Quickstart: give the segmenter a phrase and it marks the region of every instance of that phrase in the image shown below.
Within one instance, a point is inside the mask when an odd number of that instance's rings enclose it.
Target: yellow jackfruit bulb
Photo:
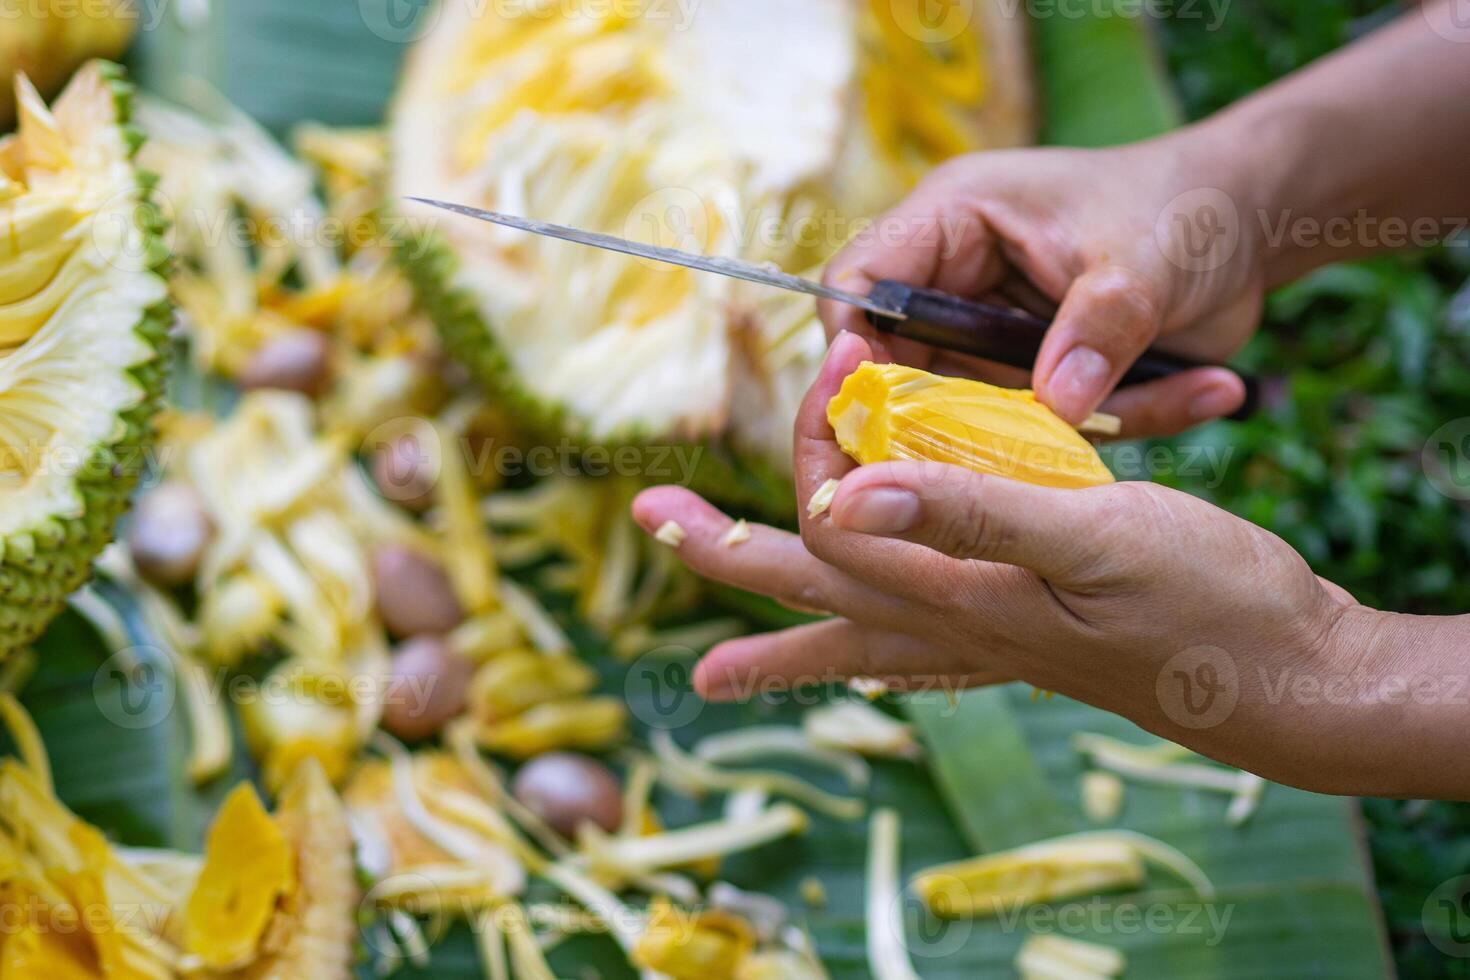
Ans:
[[[913,879],[912,886],[932,913],[943,918],[990,917],[1033,904],[1140,885],[1145,878],[1145,866],[1137,851],[1124,841],[1096,839],[1061,843],[1045,842],[927,870]]]
[[[1079,488],[1111,483],[1114,479],[1094,448],[1079,432],[1037,400],[1030,390],[1007,389],[971,380],[940,376],[904,365],[863,362],[844,382],[838,394],[829,402],[827,414],[842,449],[861,464],[898,460],[927,460],[961,466],[975,471],[1050,487]]]
[[[283,831],[267,813],[250,783],[243,783],[230,793],[209,831],[203,868],[186,907],[186,949],[213,970],[234,970],[255,960],[261,941],[282,897],[290,894],[296,886],[295,859]]]
[[[477,730],[477,739],[480,746],[492,752],[523,759],[561,749],[573,749],[585,751],[604,751],[618,744],[626,735],[626,709],[621,699],[613,697],[590,697],[580,699],[538,704],[515,717],[492,723],[481,722]]]
[[[732,980],[740,964],[754,946],[754,932],[745,921],[731,914],[717,911],[692,915],[659,898],[651,907],[648,925],[633,952],[633,961],[640,967],[679,980]]]

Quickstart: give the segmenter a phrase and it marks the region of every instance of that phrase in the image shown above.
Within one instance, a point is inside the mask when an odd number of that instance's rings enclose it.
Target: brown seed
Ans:
[[[437,475],[436,462],[417,437],[411,433],[405,433],[380,446],[373,455],[371,469],[374,482],[385,497],[413,511],[424,511],[432,504]]]
[[[518,800],[560,834],[571,839],[581,823],[589,821],[609,833],[616,831],[623,819],[621,788],[616,775],[606,766],[592,758],[574,753],[555,752],[542,755],[528,762],[515,775],[511,791]]]
[[[408,639],[395,649],[391,662],[381,722],[385,730],[406,741],[417,741],[437,734],[444,725],[463,711],[468,687],[473,670],[469,661],[453,651],[441,637],[425,635]]]
[[[331,377],[331,346],[329,338],[319,331],[308,329],[294,329],[274,337],[255,352],[236,380],[246,389],[277,389],[294,391],[314,398],[326,392]]]
[[[438,563],[412,548],[396,543],[382,546],[374,553],[372,565],[378,613],[386,628],[396,636],[405,638],[423,634],[441,634],[449,632],[464,619],[464,611],[444,570]]]
[[[139,573],[155,584],[167,588],[181,586],[193,580],[204,552],[213,534],[213,525],[197,492],[185,482],[168,481],[144,494],[137,502],[126,536],[126,542]]]

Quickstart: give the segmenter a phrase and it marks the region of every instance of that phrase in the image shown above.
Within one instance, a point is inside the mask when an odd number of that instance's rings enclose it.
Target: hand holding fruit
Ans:
[[[705,657],[694,677],[700,692],[727,701],[779,686],[865,676],[881,678],[897,689],[971,686],[1016,679],[1120,713],[1163,736],[1282,782],[1325,791],[1403,793],[1444,786],[1450,774],[1424,772],[1423,747],[1364,754],[1364,741],[1385,727],[1404,725],[1403,707],[1379,703],[1322,704],[1306,714],[1272,702],[1283,677],[1385,672],[1397,665],[1383,617],[1314,575],[1300,557],[1275,536],[1186,494],[1149,484],[1123,483],[1079,489],[1038,487],[942,464],[904,462],[857,467],[838,447],[825,410],[846,375],[871,353],[861,338],[841,335],[802,409],[796,432],[797,489],[803,501],[830,479],[842,480],[829,513],[802,520],[801,535],[756,526],[749,540],[730,548],[722,543],[731,520],[689,491],[669,486],[647,491],[635,501],[634,516],[650,533],[672,519],[687,532],[678,554],[700,574],[806,609],[834,613],[835,619],[720,644]],[[1165,682],[1193,650],[1220,660],[1234,706],[1201,727],[1165,695]]]

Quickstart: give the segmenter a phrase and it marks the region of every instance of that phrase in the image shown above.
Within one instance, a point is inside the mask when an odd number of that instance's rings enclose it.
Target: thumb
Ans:
[[[1039,398],[1066,420],[1076,425],[1096,410],[1132,363],[1156,340],[1162,327],[1162,307],[1148,281],[1138,272],[1119,266],[1096,268],[1080,276],[1068,290],[1035,363],[1034,385]]]
[[[1045,578],[1078,585],[1092,578],[1106,565],[1116,536],[1116,522],[1103,517],[1101,511],[1114,509],[1117,486],[1082,489],[1047,488],[980,473],[956,466],[925,462],[897,462],[865,466],[845,476],[831,507],[831,521],[838,529],[910,541],[957,558],[1004,563],[1028,568]]]

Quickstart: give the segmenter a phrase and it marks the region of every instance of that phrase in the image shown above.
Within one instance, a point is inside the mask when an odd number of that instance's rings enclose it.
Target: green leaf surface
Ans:
[[[1022,7],[1031,11],[1043,115],[1042,142],[1054,145],[1084,147],[1106,146],[1152,137],[1176,127],[1182,116],[1150,32],[1147,5],[1118,4],[1116,15],[1085,12],[1081,6],[1047,0],[1031,0]]]
[[[1364,856],[1355,801],[1269,785],[1260,808],[1242,828],[1225,825],[1226,796],[1214,792],[1128,783],[1118,826],[1152,836],[1180,849],[1201,866],[1220,892],[1213,902],[1177,904],[1179,884],[1166,875],[1152,874],[1145,893],[1061,903],[1039,920],[1069,936],[1094,939],[1129,949],[1129,977],[1390,976],[1385,941]],[[976,852],[1000,850],[1063,833],[1099,829],[1084,819],[1077,787],[1085,762],[1069,743],[1073,732],[1092,731],[1146,746],[1158,740],[1120,717],[1060,697],[1032,700],[1026,687],[1013,685],[964,694],[956,709],[941,697],[912,698],[907,714],[928,735],[936,778]],[[987,729],[1002,733],[999,737],[973,733]]]

